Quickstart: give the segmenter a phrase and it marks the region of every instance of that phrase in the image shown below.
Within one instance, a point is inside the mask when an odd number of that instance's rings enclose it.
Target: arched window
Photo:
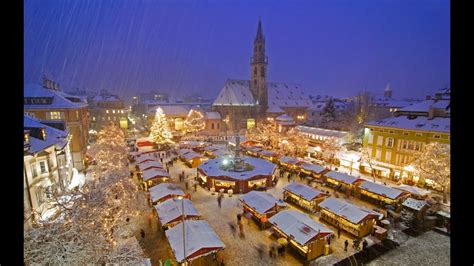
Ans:
[[[262,65],[261,70],[261,77],[264,77],[265,75],[264,67]]]
[[[254,86],[257,86],[257,80],[255,78],[254,82]]]
[[[259,50],[261,53],[262,49],[262,45],[259,45]]]
[[[257,75],[257,67],[254,67],[254,75]]]

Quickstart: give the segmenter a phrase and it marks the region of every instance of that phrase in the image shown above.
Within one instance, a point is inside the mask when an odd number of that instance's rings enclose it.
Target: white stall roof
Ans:
[[[136,164],[141,164],[147,161],[147,160],[156,161],[157,161],[157,158],[152,154],[146,154],[139,156],[136,161],[138,163]]]
[[[172,198],[165,201],[155,206],[156,212],[157,210],[158,217],[162,225],[166,225],[176,219],[181,217],[183,212],[182,208],[182,204],[181,200],[176,198]],[[184,200],[184,212],[185,216],[200,216],[198,212],[195,208],[191,200],[187,199],[181,199]]]
[[[288,164],[296,164],[300,162],[301,161],[294,157],[285,156],[282,156],[279,160],[280,162]]]
[[[380,213],[370,210],[361,206],[354,205],[344,201],[338,199],[332,198],[328,198],[319,204],[320,207],[329,211],[335,214],[344,218],[354,224],[357,224],[367,217],[370,216],[381,217]]]
[[[162,168],[163,166],[160,162],[156,161],[149,161],[147,162],[143,162],[145,163],[138,164],[140,171],[143,171],[149,168],[153,167],[158,168]]]
[[[173,184],[169,183],[162,183],[157,185],[150,188],[149,191],[150,196],[152,200],[152,202],[154,202],[158,201],[167,196],[172,195],[184,196],[185,194],[179,187]]]
[[[290,237],[295,241],[301,245],[306,245],[308,242],[319,234],[333,234],[333,231],[332,231],[316,221],[312,219],[308,216],[298,211],[292,210],[283,210],[273,216],[268,221],[275,226],[280,230]]]
[[[427,190],[416,187],[411,186],[407,185],[402,185],[398,186],[393,186],[394,188],[406,191],[414,195],[423,197],[429,195],[431,192]]]
[[[188,161],[196,158],[203,158],[203,156],[193,151],[188,153],[187,153],[183,155],[182,155],[184,159]]]
[[[323,192],[306,185],[301,183],[293,182],[283,187],[283,189],[301,197],[306,200],[310,201],[317,197],[321,195],[325,195],[325,193]]]
[[[183,149],[179,149],[178,152],[178,154],[182,156],[190,152],[193,152],[193,150],[184,148]]]
[[[304,162],[299,166],[307,171],[313,172],[317,174],[319,174],[325,170],[326,170],[326,168],[319,165],[308,163]]]
[[[153,168],[143,171],[142,176],[144,181],[146,181],[152,179],[156,177],[170,177],[168,171],[167,173],[164,169],[158,168]]]
[[[358,187],[360,188],[376,194],[381,195],[387,197],[391,199],[396,199],[400,196],[405,193],[404,191],[386,186],[369,181],[365,181]]]
[[[223,249],[226,247],[215,232],[206,221],[200,220],[194,220],[190,221],[185,221],[185,237],[186,259],[193,259],[192,255],[205,248],[209,252],[199,255],[202,256],[206,255],[211,252]],[[183,226],[179,224],[165,232],[166,235],[177,262],[181,262],[184,260],[183,239]]]
[[[241,201],[250,207],[258,212],[258,213],[263,214],[275,206],[275,204],[280,207],[286,207],[286,204],[281,200],[274,197],[270,193],[257,191],[252,191],[245,194],[240,197]]]
[[[266,150],[262,150],[258,153],[261,155],[269,157],[276,155],[276,153],[271,151]]]
[[[404,206],[414,210],[419,211],[425,207],[429,204],[427,202],[423,200],[419,200],[411,198],[407,198],[402,204],[402,206]]]
[[[227,176],[234,179],[241,180],[246,180],[255,176],[262,175],[267,176],[273,174],[276,167],[276,165],[263,159],[244,156],[240,158],[243,159],[245,163],[251,164],[254,168],[252,170],[241,172],[227,171],[220,168],[223,164],[224,157],[209,160],[203,163],[198,167],[208,176],[213,177],[223,176]],[[225,158],[225,160],[232,160],[234,159]]]
[[[325,174],[324,175],[340,182],[348,184],[352,184],[356,181],[360,179],[359,178],[349,175],[336,171],[331,171]]]

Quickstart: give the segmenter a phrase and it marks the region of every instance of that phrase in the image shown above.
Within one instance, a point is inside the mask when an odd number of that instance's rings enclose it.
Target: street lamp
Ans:
[[[183,234],[183,251],[184,263],[186,266],[186,253],[185,236],[185,220],[184,203],[184,197],[180,196],[179,195],[178,199],[181,200],[182,206],[182,216]]]

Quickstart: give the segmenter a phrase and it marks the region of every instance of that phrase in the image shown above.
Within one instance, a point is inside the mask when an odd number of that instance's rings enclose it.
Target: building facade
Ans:
[[[372,121],[365,125],[364,134],[363,146],[367,148],[371,160],[376,174],[382,177],[386,177],[398,179],[403,178],[412,178],[413,171],[410,165],[419,153],[421,153],[426,145],[432,142],[437,142],[450,145],[450,105],[449,90],[446,94],[438,93],[434,99],[426,100],[420,103],[409,106],[396,111],[393,117]],[[362,163],[362,167],[368,169],[371,167],[366,163]],[[414,181],[418,181],[416,176]]]
[[[45,214],[51,207],[49,200],[55,192],[60,193],[67,190],[73,176],[72,165],[72,157],[70,149],[70,144],[71,137],[68,131],[64,131],[48,126],[37,119],[26,116],[24,116],[24,183],[24,200],[25,222],[26,227],[30,226],[33,221],[39,218],[44,218]]]
[[[70,147],[72,155],[74,168],[80,171],[84,169],[85,165],[85,158],[89,137],[89,113],[87,107],[87,103],[77,96],[73,96],[60,91],[58,85],[46,79],[43,85],[37,84],[27,84],[24,88],[24,111],[26,115],[37,118],[44,121],[48,125],[64,131],[67,127],[72,137]]]
[[[100,130],[103,126],[107,125],[111,122],[123,129],[128,129],[128,111],[125,105],[123,100],[116,95],[112,95],[105,90],[98,95],[92,98],[89,104],[90,122],[90,127],[95,130]]]

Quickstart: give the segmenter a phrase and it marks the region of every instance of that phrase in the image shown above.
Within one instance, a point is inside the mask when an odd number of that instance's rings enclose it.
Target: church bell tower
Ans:
[[[265,55],[265,39],[263,35],[261,21],[259,18],[257,33],[254,41],[253,52],[253,56],[251,59],[251,73],[250,88],[253,95],[259,106],[262,113],[266,112],[268,105],[267,80],[267,71],[268,59]]]

